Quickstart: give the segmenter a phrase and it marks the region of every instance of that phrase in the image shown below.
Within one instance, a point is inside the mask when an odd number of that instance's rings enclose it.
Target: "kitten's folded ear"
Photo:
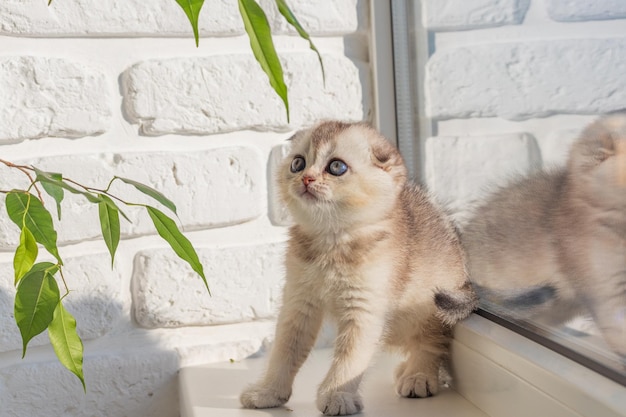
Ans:
[[[381,136],[371,145],[373,163],[377,166],[386,171],[390,171],[395,166],[403,166],[403,160],[396,147],[384,138]]]
[[[577,142],[573,147],[571,153],[572,158],[586,158],[587,160],[584,166],[590,167],[603,162],[621,152],[620,148],[621,144],[626,138],[626,113],[620,112],[599,119],[583,130]]]

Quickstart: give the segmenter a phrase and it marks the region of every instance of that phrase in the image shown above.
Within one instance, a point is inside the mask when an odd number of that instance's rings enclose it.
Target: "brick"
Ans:
[[[361,120],[369,113],[370,99],[367,65],[360,62],[353,62],[343,56],[325,55],[326,87],[322,82],[321,71],[315,53],[285,53],[281,56],[291,105],[291,124],[287,123],[285,109],[281,101],[271,88],[265,75],[252,55],[221,55],[208,57],[143,61],[133,66],[123,74],[124,108],[131,122],[139,124],[140,132],[149,135],[159,135],[171,133],[194,134],[207,134],[247,129],[270,131],[283,131],[304,125],[309,125],[322,118],[340,118],[346,120]]]
[[[97,417],[118,417],[137,416],[170,417],[178,414],[177,381],[176,375],[179,368],[178,356],[176,352],[145,348],[140,349],[111,352],[97,356],[85,356],[84,371],[87,389],[86,394],[77,378],[63,367],[55,360],[41,361],[33,363],[20,363],[0,369],[0,399],[3,417],[18,417],[27,416],[34,417],[55,416],[78,417],[86,416]]]
[[[471,1],[461,0],[449,0],[445,1],[435,0],[422,1],[422,10],[424,25],[427,29],[434,31],[466,30],[507,25],[517,25],[522,23],[529,6],[531,0],[475,0]]]
[[[48,7],[46,2],[35,0],[6,0],[0,3],[0,33],[16,35],[26,34],[31,35],[93,36],[114,35],[144,36],[157,34],[161,36],[192,36],[191,27],[183,11],[174,0],[89,0],[55,1]],[[300,22],[311,35],[327,35],[351,33],[359,28],[359,6],[356,0],[343,0],[339,2],[320,0],[313,2],[302,0],[289,1],[292,10]],[[245,33],[236,0],[212,0],[204,3],[199,19],[199,28],[200,36],[226,36],[239,35]],[[275,33],[295,33],[279,13],[272,1],[264,0],[261,4]]]
[[[300,23],[309,34],[320,36],[339,35],[354,32],[362,28],[359,19],[359,12],[366,8],[365,2],[360,3],[356,0],[344,0],[340,1],[324,0],[311,1],[307,0],[291,0],[288,4]],[[259,3],[265,11],[271,26],[273,33],[286,33],[297,34],[294,30],[279,13],[274,0],[260,0]]]
[[[124,309],[124,298],[121,293],[122,286],[120,272],[111,269],[111,263],[108,254],[100,254],[71,257],[64,259],[64,275],[71,292],[64,300],[64,307],[77,318],[77,329],[79,334],[84,341],[98,338],[108,333],[112,328],[114,323],[122,316]],[[13,314],[15,293],[13,268],[12,263],[0,263],[0,315],[3,319],[0,323],[0,351],[22,350],[22,340],[18,329],[15,323]],[[35,346],[50,344],[46,331],[29,342],[29,349]],[[63,295],[65,289],[59,277],[58,283]]]
[[[44,2],[37,0],[8,0],[0,3],[0,29],[2,33],[10,34],[82,36],[125,35],[140,36],[159,34],[161,36],[194,36],[185,14],[174,0],[87,0],[55,1],[49,6]],[[201,36],[214,36],[235,35],[244,33],[242,21],[238,11],[237,3],[229,0],[213,0],[205,2],[200,14],[199,25]]]
[[[283,243],[265,243],[267,244],[220,248],[197,248],[213,297],[209,296],[201,280],[188,266],[169,250],[153,250],[140,252],[136,257],[133,278],[133,308],[135,318],[140,325],[146,328],[225,324],[274,317],[283,277]]]
[[[86,185],[104,188],[115,175],[136,180],[159,190],[177,205],[179,218],[186,230],[223,226],[248,221],[258,217],[266,212],[265,193],[266,186],[265,162],[257,150],[247,147],[226,147],[185,153],[163,152],[70,155],[37,159],[28,162],[44,170],[63,173],[67,177]],[[101,236],[97,206],[88,202],[83,197],[66,193],[66,200],[62,204],[62,219],[58,224],[59,242],[65,243],[97,238]],[[153,224],[143,208],[120,206],[133,223],[120,219],[123,237],[129,237],[156,233]],[[110,190],[116,195],[132,202],[149,203],[169,213],[166,209],[137,191],[131,186],[117,181]],[[17,227],[5,216],[0,216],[0,248],[13,248],[17,243],[19,236]],[[11,177],[0,177],[0,190],[15,187],[19,173],[13,172]],[[51,200],[47,206],[55,214],[54,204]]]
[[[546,0],[546,7],[550,18],[557,21],[571,22],[576,21],[599,20],[615,19],[626,18],[626,2],[619,0],[596,0],[592,1],[582,0]]]
[[[595,114],[621,109],[626,101],[626,60],[619,58],[626,56],[626,38],[621,38],[532,41],[521,43],[495,43],[441,50],[432,56],[426,66],[426,111],[428,116],[436,119],[489,117],[494,116],[515,120],[542,117],[560,113]]]
[[[0,96],[5,98],[0,103],[0,142],[38,138],[46,136],[68,137],[72,138],[98,134],[106,131],[110,125],[111,111],[109,102],[110,92],[105,77],[99,70],[83,64],[63,59],[22,56],[20,57],[0,57]]]
[[[268,188],[269,204],[269,217],[272,224],[280,226],[288,226],[292,224],[292,219],[286,207],[281,200],[280,195],[280,191],[277,182],[278,169],[284,158],[288,155],[290,147],[290,142],[285,142],[285,143],[275,146],[270,153],[269,164],[269,184]]]
[[[431,137],[426,140],[425,149],[425,180],[428,187],[437,197],[439,201],[461,216],[467,214],[467,210],[485,196],[489,191],[515,177],[532,172],[541,166],[541,155],[535,139],[530,135],[522,133],[492,136],[456,137]]]

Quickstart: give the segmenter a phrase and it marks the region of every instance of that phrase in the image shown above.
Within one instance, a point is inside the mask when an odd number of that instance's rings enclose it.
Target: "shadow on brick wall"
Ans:
[[[85,297],[66,303],[67,309],[75,315],[78,328],[84,344],[84,361],[83,366],[86,388],[84,392],[79,380],[59,363],[49,342],[46,331],[30,341],[25,358],[21,359],[22,341],[13,315],[14,293],[0,286],[0,392],[1,416],[73,416],[114,417],[137,416],[171,417],[178,416],[179,409],[177,376],[180,362],[178,353],[159,347],[158,339],[146,331],[134,328],[124,306],[120,302],[100,297]]]

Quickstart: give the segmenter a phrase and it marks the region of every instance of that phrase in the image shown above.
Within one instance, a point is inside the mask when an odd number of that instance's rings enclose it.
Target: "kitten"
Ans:
[[[470,314],[478,303],[467,276],[464,256],[455,229],[421,189],[407,181],[407,171],[399,152],[374,129],[363,123],[349,124],[329,120],[293,136],[291,152],[282,165],[278,180],[282,197],[296,223],[291,228],[286,260],[286,280],[275,340],[265,377],[242,393],[240,401],[246,408],[265,408],[279,406],[287,402],[291,394],[294,377],[311,350],[325,314],[336,322],[337,334],[331,368],[318,390],[317,406],[325,415],[344,415],[358,412],[364,407],[357,388],[380,342],[401,351],[408,357],[396,370],[396,391],[403,397],[427,397],[437,393],[439,368],[446,357],[452,325]]]
[[[532,319],[547,325],[556,325],[588,311],[610,347],[626,360],[626,113],[610,115],[590,125],[573,144],[566,167],[556,171],[538,173],[504,187],[488,198],[463,231],[462,240],[469,258],[470,274],[483,304],[500,314],[515,318]]]

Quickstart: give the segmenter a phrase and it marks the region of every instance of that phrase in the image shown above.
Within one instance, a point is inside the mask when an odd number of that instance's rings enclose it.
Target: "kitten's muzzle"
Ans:
[[[303,182],[305,186],[307,186],[311,183],[315,181],[315,178],[314,178],[310,176],[305,175],[302,179],[302,183]]]

